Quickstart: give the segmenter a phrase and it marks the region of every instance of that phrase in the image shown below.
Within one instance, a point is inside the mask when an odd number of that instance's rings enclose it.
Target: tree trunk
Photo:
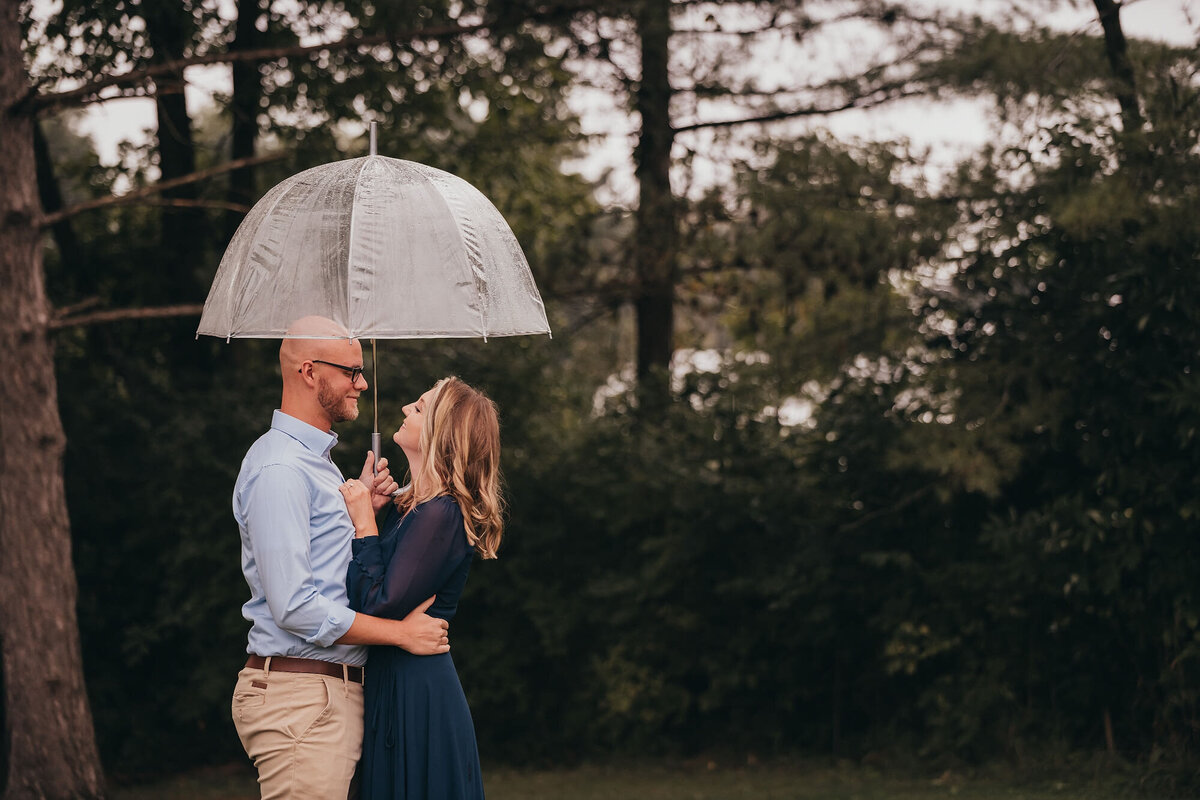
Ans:
[[[157,78],[155,93],[160,180],[165,181],[191,174],[196,171],[196,157],[192,130],[186,104],[184,75],[181,71]],[[143,5],[147,36],[153,49],[153,60],[155,64],[181,58],[190,36],[191,17],[182,5],[173,2]],[[183,267],[191,267],[195,256],[191,248],[179,249],[180,243],[197,240],[196,226],[205,219],[201,213],[164,208],[162,212],[162,242],[165,252],[175,252],[184,262]],[[162,192],[164,198],[195,199],[198,191],[193,183]],[[174,279],[178,279],[191,270],[173,270]]]
[[[261,80],[258,62],[235,61],[232,65],[231,134],[231,160],[254,157],[258,132],[258,117],[260,100],[262,95]],[[260,13],[259,0],[239,0],[235,36],[229,51],[251,50],[258,46],[259,34],[256,25]],[[246,167],[231,173],[227,198],[228,202],[243,205],[252,205],[258,198],[255,183],[255,167]],[[225,240],[230,240],[243,217],[239,214],[226,214]]]
[[[37,178],[41,208],[47,213],[62,210],[64,203],[55,173],[52,157],[40,124],[34,123],[33,128]],[[81,265],[84,260],[83,253],[70,220],[63,219],[54,223],[51,228],[62,262],[66,264]]]
[[[673,351],[674,291],[677,274],[678,226],[676,205],[670,186],[671,151],[674,137],[669,111],[672,92],[668,71],[668,48],[671,30],[671,0],[645,0],[638,5],[637,24],[641,40],[641,78],[635,97],[635,107],[641,118],[639,140],[634,154],[639,191],[634,251],[638,280],[638,295],[636,301],[637,333],[637,373],[639,398],[644,409],[665,405],[669,397],[668,369]]]
[[[0,383],[0,609],[0,641],[4,678],[4,726],[7,762],[6,798],[101,798],[103,781],[83,676],[76,611],[76,587],[64,490],[62,457],[65,439],[58,411],[53,354],[47,331],[49,312],[43,276],[32,116],[13,107],[30,89],[22,58],[17,0],[0,0],[0,361],[4,378]]]
[[[1107,59],[1112,70],[1115,86],[1115,94],[1121,109],[1122,127],[1127,134],[1142,129],[1143,121],[1137,96],[1135,75],[1128,56],[1126,40],[1121,26],[1119,14],[1121,5],[1115,0],[1094,0],[1104,34]]]

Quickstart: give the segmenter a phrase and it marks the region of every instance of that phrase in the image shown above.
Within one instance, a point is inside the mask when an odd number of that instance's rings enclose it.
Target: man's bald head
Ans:
[[[288,329],[279,351],[283,388],[282,410],[324,429],[334,422],[354,419],[358,415],[357,397],[367,384],[363,376],[350,377],[349,369],[363,367],[362,347],[344,326],[325,317],[309,316],[295,321]]]
[[[289,326],[280,348],[279,356],[282,371],[285,377],[290,373],[295,373],[305,361],[316,359],[337,360],[333,356],[344,356],[357,347],[361,353],[360,347],[343,325],[325,317],[313,315],[298,319]]]

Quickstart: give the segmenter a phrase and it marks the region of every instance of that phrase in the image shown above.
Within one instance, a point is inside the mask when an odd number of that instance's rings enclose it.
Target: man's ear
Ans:
[[[312,385],[315,381],[313,363],[312,361],[303,361],[299,367],[298,372],[307,384]]]

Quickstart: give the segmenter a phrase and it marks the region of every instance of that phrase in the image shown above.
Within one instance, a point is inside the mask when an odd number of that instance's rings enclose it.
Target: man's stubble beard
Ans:
[[[347,411],[347,405],[352,402],[344,395],[335,392],[328,382],[323,379],[318,379],[318,403],[329,416],[332,422],[336,423],[355,420],[359,413],[357,402],[353,403]]]

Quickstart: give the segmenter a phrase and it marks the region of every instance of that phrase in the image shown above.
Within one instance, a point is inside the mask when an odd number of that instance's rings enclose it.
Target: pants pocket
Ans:
[[[232,714],[235,721],[246,721],[248,715],[265,706],[267,699],[267,682],[254,677],[254,679],[239,679],[232,700]]]
[[[296,693],[289,701],[298,709],[286,723],[287,732],[297,741],[302,741],[330,717],[333,709],[333,698],[325,678],[304,680],[301,684],[288,687],[289,693]],[[313,710],[318,710],[314,718]]]

